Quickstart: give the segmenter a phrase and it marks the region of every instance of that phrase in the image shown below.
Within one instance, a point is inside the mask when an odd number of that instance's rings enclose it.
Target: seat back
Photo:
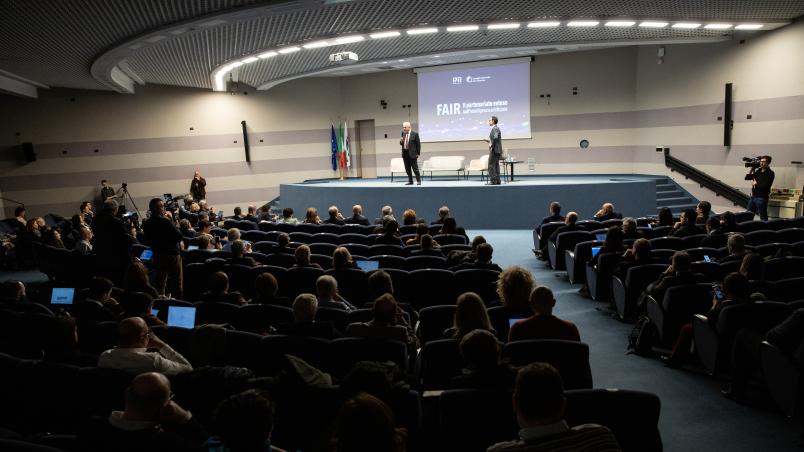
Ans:
[[[442,339],[444,330],[453,326],[456,305],[438,305],[436,306],[428,306],[419,310],[419,318],[418,331],[421,344],[425,344],[430,341]]]
[[[772,230],[755,230],[744,234],[745,242],[746,245],[756,246],[769,243],[772,243],[776,241],[777,233]]]
[[[667,249],[676,250],[676,251],[685,249],[685,245],[684,241],[680,238],[676,237],[657,237],[659,238],[650,239],[649,241],[653,250],[663,249]]]
[[[263,376],[275,375],[284,368],[285,359],[283,355],[288,354],[300,358],[317,369],[328,370],[330,360],[329,351],[330,341],[323,339],[312,337],[276,335],[270,335],[262,338],[260,345],[261,366],[256,371],[258,375]]]
[[[422,255],[417,255],[406,258],[407,268],[410,270],[425,269],[429,268],[440,269],[444,269],[448,268],[448,263],[445,257]]]
[[[776,236],[775,241],[783,243],[787,243],[791,244],[799,242],[804,240],[804,230],[800,227],[793,228],[789,228],[776,231]]]
[[[405,171],[404,162],[403,158],[399,157],[395,158],[392,158],[390,162],[390,172],[393,173],[404,173]]]
[[[804,277],[804,257],[792,256],[788,257],[784,257],[771,259],[765,263],[764,280],[777,281],[792,278]]]
[[[499,296],[497,292],[497,285],[499,278],[499,272],[488,269],[467,269],[454,272],[454,279],[458,294],[466,292],[473,292],[479,295],[487,307],[491,307],[499,302]]]
[[[462,369],[466,366],[465,361],[460,352],[459,345],[460,341],[456,339],[440,339],[427,342],[422,348],[420,354],[420,365],[418,379],[423,390],[443,389],[451,387],[450,384],[452,378],[461,374]]]
[[[419,269],[410,272],[410,288],[412,291],[410,302],[417,311],[426,306],[450,304],[454,304],[456,300],[456,289],[454,281],[454,275],[452,271],[441,269]]]
[[[324,274],[324,270],[313,267],[293,267],[288,269],[285,274],[284,289],[280,286],[280,292],[293,299],[298,295],[302,293],[309,293],[316,294],[315,284],[317,279]]]
[[[394,363],[404,372],[408,370],[408,353],[406,344],[398,341],[385,340],[373,338],[357,338],[349,337],[332,340],[329,349],[331,359],[330,368],[334,375],[341,377],[345,376],[358,361],[372,361],[383,362],[390,361]]]
[[[230,323],[234,321],[239,306],[233,304],[221,302],[199,302],[194,305],[196,308],[196,315],[195,324],[197,325]]]
[[[474,451],[484,451],[491,445],[516,438],[519,428],[517,424],[511,401],[511,392],[483,391],[468,389],[442,391],[438,401],[442,443],[435,450]]]
[[[535,362],[545,362],[554,366],[561,374],[565,389],[584,389],[593,387],[591,368],[589,362],[589,348],[587,344],[581,342],[558,340],[526,340],[510,342],[503,347],[502,356],[510,359],[510,363],[515,366],[523,366]]]
[[[264,334],[268,332],[270,328],[285,323],[289,323],[293,321],[292,309],[288,307],[275,305],[263,304],[249,304],[241,307],[236,312],[232,322],[238,330],[259,334]]]

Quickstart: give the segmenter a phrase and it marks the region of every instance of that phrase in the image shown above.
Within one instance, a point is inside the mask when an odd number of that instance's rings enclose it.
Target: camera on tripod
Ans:
[[[760,163],[761,157],[755,156],[751,157],[743,157],[742,159],[746,168],[758,168],[760,167]]]

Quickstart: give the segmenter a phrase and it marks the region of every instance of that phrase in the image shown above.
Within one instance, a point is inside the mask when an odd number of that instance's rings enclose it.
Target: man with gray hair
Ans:
[[[417,160],[420,154],[421,144],[418,133],[411,130],[411,123],[407,121],[403,123],[403,128],[400,143],[402,147],[402,156],[409,182],[405,185],[412,185],[413,183],[411,171],[416,175],[417,185],[421,185],[421,180]]]
[[[323,275],[318,278],[316,282],[316,287],[318,306],[345,310],[349,312],[358,309],[338,294],[338,284],[336,279],[329,275]]]
[[[284,335],[295,336],[316,337],[330,340],[340,336],[340,332],[335,329],[332,322],[326,321],[317,322],[315,319],[318,306],[318,301],[315,295],[308,293],[302,293],[296,297],[292,305],[294,322],[277,325],[277,332]]]

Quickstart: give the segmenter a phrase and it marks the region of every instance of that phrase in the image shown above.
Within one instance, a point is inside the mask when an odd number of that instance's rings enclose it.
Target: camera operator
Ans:
[[[154,284],[160,295],[168,293],[172,296],[178,298],[182,295],[182,263],[180,253],[182,242],[182,234],[175,225],[170,214],[166,212],[164,199],[154,198],[149,202],[150,217],[143,222],[142,226],[147,244],[149,244],[153,253],[152,261],[156,272]],[[168,285],[170,290],[166,291]]]
[[[751,168],[744,180],[752,180],[752,195],[747,206],[747,210],[759,215],[762,221],[768,221],[768,216],[767,212],[768,200],[775,175],[769,167],[772,160],[771,156],[765,155],[754,159],[744,158],[747,167]]]

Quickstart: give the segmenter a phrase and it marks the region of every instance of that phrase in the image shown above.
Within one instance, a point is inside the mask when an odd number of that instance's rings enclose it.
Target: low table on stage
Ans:
[[[525,161],[517,160],[502,160],[499,162],[503,164],[504,175],[508,181],[513,182],[514,180],[514,165],[522,163]]]

